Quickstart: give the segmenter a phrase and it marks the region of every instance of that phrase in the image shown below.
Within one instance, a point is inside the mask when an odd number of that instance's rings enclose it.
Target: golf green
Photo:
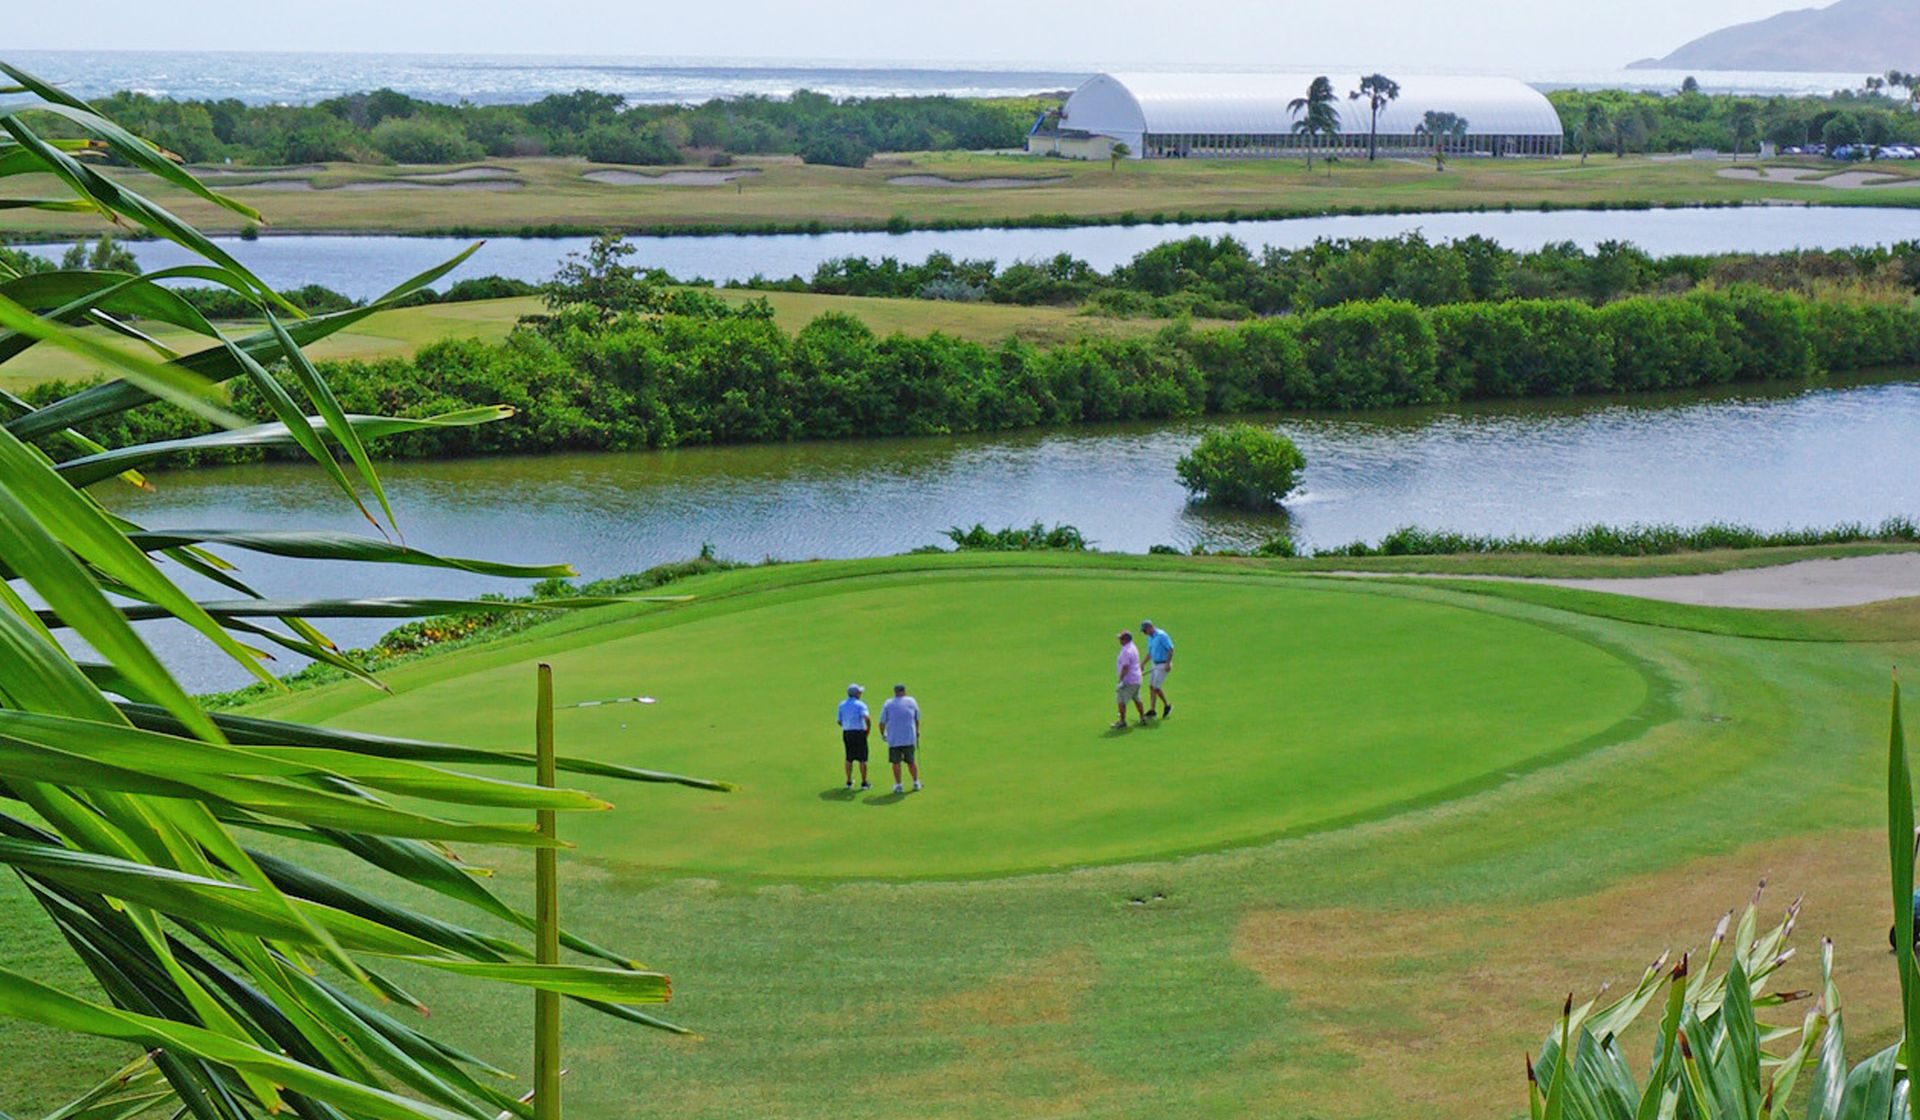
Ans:
[[[1328,581],[1227,579],[1171,574],[1010,570],[846,579],[766,590],[659,612],[596,644],[527,645],[510,664],[469,665],[454,655],[398,695],[345,711],[334,722],[354,728],[450,741],[525,746],[531,726],[534,659],[552,662],[559,704],[645,694],[658,702],[563,708],[556,718],[561,749],[572,754],[738,781],[736,794],[607,785],[616,811],[565,817],[562,829],[596,859],[627,866],[780,878],[977,876],[1163,856],[1328,826],[1485,784],[1547,756],[1605,737],[1647,699],[1646,676],[1626,658],[1553,628],[1387,589]],[[894,681],[904,681],[922,705],[924,793],[894,796],[877,735],[872,793],[843,792],[835,708],[850,681],[865,684],[875,715]],[[1112,731],[1115,634],[1145,616],[1160,622],[1177,642],[1172,718],[1122,732]]]

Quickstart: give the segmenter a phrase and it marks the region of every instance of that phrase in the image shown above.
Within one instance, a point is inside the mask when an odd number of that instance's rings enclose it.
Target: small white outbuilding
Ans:
[[[1040,120],[1027,140],[1031,153],[1103,159],[1113,144],[1124,143],[1131,158],[1218,158],[1305,155],[1309,140],[1294,129],[1302,114],[1289,105],[1305,95],[1315,75],[1264,73],[1103,73],[1088,80],[1069,97],[1058,114]],[[1556,110],[1541,92],[1514,78],[1394,75],[1401,93],[1381,109],[1377,126],[1378,151],[1399,154],[1432,152],[1436,143],[1420,128],[1429,111],[1454,115],[1466,123],[1463,131],[1443,137],[1441,147],[1451,155],[1554,156],[1562,153],[1565,134]],[[1364,155],[1372,123],[1368,100],[1348,97],[1359,85],[1359,75],[1331,75],[1341,123],[1337,134],[1313,139],[1315,154]]]

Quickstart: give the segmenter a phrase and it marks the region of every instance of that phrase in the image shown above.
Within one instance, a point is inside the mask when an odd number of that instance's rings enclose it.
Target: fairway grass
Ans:
[[[619,809],[560,822],[582,849],[562,859],[562,913],[571,926],[674,974],[672,1016],[704,1037],[673,1039],[568,1010],[568,1110],[600,1120],[653,1116],[962,1117],[1048,1116],[1519,1117],[1527,1113],[1521,1065],[1569,994],[1632,981],[1661,950],[1702,947],[1716,920],[1768,877],[1767,913],[1805,893],[1800,956],[1779,977],[1782,988],[1808,988],[1815,938],[1832,937],[1856,1057],[1896,1038],[1897,983],[1885,950],[1884,784],[1888,671],[1920,651],[1897,627],[1868,641],[1775,641],[1770,618],[1715,634],[1668,624],[1658,603],[1640,620],[1596,616],[1576,597],[1522,601],[1465,588],[1292,576],[1285,565],[1173,557],[959,555],[770,566],[686,580],[691,605],[635,604],[572,616],[501,642],[396,668],[391,699],[357,685],[328,686],[260,704],[260,713],[526,746],[533,662],[553,662],[564,702],[645,691],[660,703],[561,712],[560,746],[741,781],[734,795],[635,785],[611,789]],[[879,698],[902,675],[927,709],[927,791],[889,804],[842,798],[831,708],[850,678]],[[451,1041],[525,1074],[529,1015],[524,993],[474,987],[394,966]],[[1149,613],[1180,643],[1167,726],[1107,739],[1111,633]],[[0,1021],[0,1053],[41,1055],[0,1089],[0,1109],[35,1116],[132,1055]],[[0,935],[30,970],[60,959],[54,937],[11,882],[0,887]],[[522,852],[463,850],[507,898],[530,897],[530,862]],[[1479,764],[1469,782],[1432,743],[1465,743]],[[1099,842],[1135,851],[1210,850],[1103,859]],[[1341,809],[1271,820],[1308,809],[1308,789]],[[413,891],[422,914],[451,915],[444,901]],[[301,852],[327,869],[350,867],[323,850]],[[1049,851],[1078,866],[1032,872]],[[1634,1035],[1625,1050],[1644,1069],[1646,1038]]]
[[[1070,220],[1160,219],[1354,210],[1434,211],[1508,207],[1807,203],[1825,205],[1920,205],[1920,180],[1864,190],[1838,190],[1815,181],[1789,182],[1724,177],[1722,161],[1595,157],[1582,167],[1578,158],[1456,160],[1441,174],[1426,160],[1342,161],[1329,176],[1320,164],[1310,174],[1301,160],[1152,160],[1121,165],[986,153],[940,152],[885,155],[858,169],[803,164],[790,156],[744,158],[733,181],[681,186],[625,185],[586,178],[591,172],[634,171],[565,158],[499,159],[478,166],[514,189],[473,191],[456,182],[405,190],[378,190],[379,185],[445,173],[452,168],[327,164],[318,170],[228,174],[210,180],[216,188],[260,209],[274,230],[289,232],[520,232],[533,229],[634,230],[785,228],[880,228],[888,223],[988,225],[1064,216]],[[126,173],[125,181],[209,232],[237,232],[245,220],[142,174]],[[86,215],[11,209],[9,230],[36,235],[98,232]],[[892,183],[908,177],[1045,179],[1014,191]],[[0,199],[45,194],[45,184],[21,175],[0,188]]]

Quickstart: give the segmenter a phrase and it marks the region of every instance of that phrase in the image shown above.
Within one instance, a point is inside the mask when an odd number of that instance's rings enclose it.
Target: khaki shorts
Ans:
[[[1131,702],[1137,702],[1141,686],[1137,681],[1133,683],[1123,683],[1116,686],[1116,700],[1122,705]]]
[[[1171,667],[1169,662],[1157,662],[1152,664],[1149,674],[1149,683],[1154,690],[1163,688]]]

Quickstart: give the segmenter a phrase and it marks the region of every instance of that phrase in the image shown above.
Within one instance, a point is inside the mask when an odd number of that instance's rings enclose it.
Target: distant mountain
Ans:
[[[1920,0],[1839,0],[1827,7],[1792,11],[1754,22],[1728,27],[1694,40],[1665,57],[1634,62],[1630,68],[1721,70],[1767,70],[1878,73],[1891,69],[1920,69]]]

